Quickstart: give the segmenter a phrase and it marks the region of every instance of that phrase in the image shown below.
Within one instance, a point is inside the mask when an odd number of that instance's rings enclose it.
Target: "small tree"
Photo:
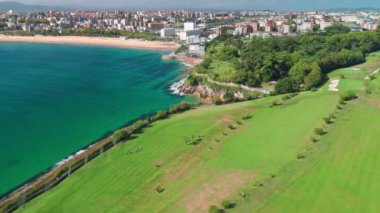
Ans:
[[[341,100],[345,101],[349,101],[357,98],[358,97],[355,92],[351,91],[347,91],[343,93],[340,95]]]
[[[227,101],[227,103],[230,102],[234,101],[235,97],[234,98],[234,93],[229,91],[227,91],[224,95],[223,97],[226,103]]]
[[[283,104],[282,100],[277,99],[277,100],[272,101],[271,105],[270,106],[270,107],[274,107],[278,106],[283,105]]]
[[[161,185],[160,185],[156,187],[156,192],[161,193],[165,191],[165,188]]]
[[[314,143],[316,143],[320,140],[315,136],[311,136],[311,141]]]
[[[331,124],[332,122],[331,118],[329,117],[324,117],[323,119],[326,124]]]
[[[130,136],[131,133],[124,129],[122,129],[115,131],[112,135],[111,137],[111,141],[115,143],[117,143],[121,141],[126,139],[126,138]]]
[[[214,97],[212,100],[212,101],[215,105],[219,105],[223,104],[223,101],[218,97]]]
[[[209,207],[209,213],[223,213],[226,212],[222,209],[221,209],[214,205],[213,205]]]
[[[291,99],[291,96],[290,95],[286,95],[282,97],[282,100],[285,100],[283,101]]]
[[[314,132],[315,132],[316,135],[324,135],[325,133],[324,129],[322,128],[315,128]]]
[[[234,125],[230,124],[228,126],[229,129],[233,130],[237,129]]]
[[[244,120],[248,120],[252,118],[252,115],[246,114],[248,115],[245,115],[241,118]]]
[[[229,209],[234,208],[236,204],[228,200],[224,200],[221,204],[222,205],[224,209]]]
[[[295,81],[293,81],[293,79],[289,77],[287,77],[278,81],[275,87],[275,90],[276,94],[281,94],[293,92],[297,91],[297,85]]]
[[[299,153],[297,155],[297,159],[304,159],[305,157],[303,154]]]

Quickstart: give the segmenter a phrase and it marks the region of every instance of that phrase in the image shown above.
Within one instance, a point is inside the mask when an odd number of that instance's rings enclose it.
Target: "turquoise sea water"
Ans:
[[[145,114],[166,108],[172,104],[180,102],[182,98],[170,94],[167,89],[180,75],[184,65],[177,62],[165,62],[161,60],[162,52],[153,51],[99,47],[64,45],[16,43],[0,43],[0,195],[19,185],[53,165],[64,158],[86,146],[113,130]]]

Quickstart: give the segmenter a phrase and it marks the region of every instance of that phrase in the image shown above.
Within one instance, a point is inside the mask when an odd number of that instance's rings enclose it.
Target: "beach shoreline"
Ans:
[[[0,35],[0,42],[12,42],[35,43],[60,44],[77,44],[81,45],[102,46],[110,47],[129,48],[144,49],[157,50],[172,51],[177,49],[180,45],[174,42],[158,41],[150,41],[135,39],[128,39],[105,37],[97,37],[75,36],[16,36]]]

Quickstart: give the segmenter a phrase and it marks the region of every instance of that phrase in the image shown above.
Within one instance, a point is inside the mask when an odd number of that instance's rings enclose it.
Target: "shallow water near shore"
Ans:
[[[161,57],[166,52],[87,46],[17,43],[0,43],[0,191],[0,195],[18,186],[29,179],[52,166],[69,155],[88,145],[113,130],[145,114],[151,113],[168,107],[185,99],[185,97],[172,96],[168,90],[170,85],[179,80],[184,65],[175,61],[162,61]]]

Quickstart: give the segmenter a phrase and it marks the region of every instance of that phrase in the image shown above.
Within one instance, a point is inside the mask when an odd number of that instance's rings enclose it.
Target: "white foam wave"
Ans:
[[[186,82],[186,78],[185,78],[183,79],[182,79],[179,81],[171,85],[169,89],[170,90],[172,94],[180,96],[183,96],[187,94],[185,94],[180,91],[180,87]]]

